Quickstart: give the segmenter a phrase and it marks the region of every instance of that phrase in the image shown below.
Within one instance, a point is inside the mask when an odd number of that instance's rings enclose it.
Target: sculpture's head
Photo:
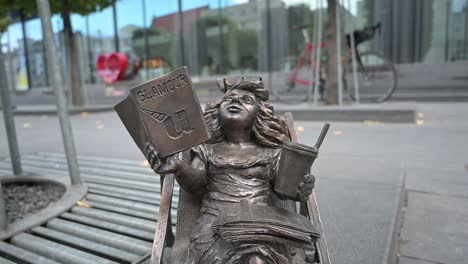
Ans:
[[[223,129],[242,129],[251,131],[253,140],[258,144],[269,147],[277,147],[284,141],[289,140],[288,132],[286,124],[284,120],[274,115],[273,109],[267,102],[269,93],[264,87],[261,79],[251,80],[241,78],[237,81],[229,81],[224,79],[223,89],[225,93],[222,99],[214,103],[207,104],[205,111],[205,117],[211,136],[210,143],[219,142],[223,140]]]

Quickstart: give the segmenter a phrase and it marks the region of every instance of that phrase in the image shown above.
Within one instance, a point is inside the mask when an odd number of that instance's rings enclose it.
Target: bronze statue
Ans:
[[[240,78],[236,81],[223,80],[224,96],[218,102],[207,104],[204,116],[210,135],[209,141],[181,153],[161,158],[149,142],[146,146],[146,156],[155,173],[164,174],[173,173],[182,190],[179,200],[194,205],[186,208],[179,207],[179,218],[195,217],[193,224],[178,218],[177,235],[188,234],[181,242],[176,239],[172,254],[172,263],[237,263],[241,264],[246,263],[315,263],[319,261],[313,257],[306,260],[305,251],[314,253],[316,242],[320,235],[311,222],[298,214],[291,212],[295,201],[306,201],[314,188],[315,176],[305,173],[296,188],[296,197],[289,197],[276,192],[275,183],[279,177],[284,177],[288,175],[278,175],[278,166],[283,144],[291,140],[287,125],[284,119],[274,115],[273,109],[267,102],[269,94],[260,78],[250,79]]]

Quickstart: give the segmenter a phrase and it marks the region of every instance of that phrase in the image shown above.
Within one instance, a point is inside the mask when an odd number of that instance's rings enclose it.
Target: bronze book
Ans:
[[[220,217],[214,222],[213,227],[214,231],[227,241],[236,242],[261,241],[290,244],[299,247],[307,249],[314,249],[314,244],[320,236],[320,234],[315,226],[305,217],[285,209],[276,207],[261,205],[256,205],[241,201],[239,207],[233,206],[224,208]]]
[[[131,89],[129,96],[114,107],[124,125],[137,145],[144,154],[145,152],[145,146],[146,142],[152,143],[161,157],[165,157],[205,142],[209,139],[209,134],[198,99],[192,88],[192,85],[186,67],[182,67],[160,77],[143,83]]]

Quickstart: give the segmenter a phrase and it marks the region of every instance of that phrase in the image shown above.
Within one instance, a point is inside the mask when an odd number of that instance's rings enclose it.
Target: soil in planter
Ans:
[[[11,183],[3,185],[3,192],[6,205],[7,217],[10,224],[29,215],[34,214],[45,208],[51,204],[59,200],[63,195],[65,190],[62,186],[54,184],[40,183]]]

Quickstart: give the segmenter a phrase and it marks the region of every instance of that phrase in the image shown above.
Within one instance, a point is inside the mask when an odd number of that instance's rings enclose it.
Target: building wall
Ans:
[[[308,24],[312,26],[312,14],[316,13],[314,2],[298,1],[270,0],[271,24],[267,23],[267,0],[249,0],[239,4],[232,1],[222,7],[223,24],[221,29],[217,23],[219,11],[216,7],[206,5],[206,1],[199,1],[200,6],[183,12],[183,23],[182,27],[184,42],[185,65],[189,66],[193,75],[242,74],[253,74],[267,71],[270,60],[273,71],[279,71],[286,68],[283,63],[299,56],[305,45],[304,40],[298,32],[289,28],[295,24]],[[448,61],[468,59],[468,0],[360,0],[355,3],[357,10],[346,11],[347,5],[340,10],[343,33],[350,33],[352,24],[355,29],[382,21],[382,34],[375,37],[373,41],[366,43],[361,47],[382,53],[397,63],[444,63]],[[156,9],[151,4],[136,11],[130,19],[120,14],[117,18],[121,51],[136,56],[164,61],[164,67],[156,70],[156,75],[181,65],[181,58],[179,24],[179,15],[176,2],[168,2],[168,14],[156,16]],[[6,50],[11,65],[9,70],[10,78],[18,90],[27,90],[29,81],[31,88],[49,86],[46,61],[38,17],[26,21],[25,37],[22,32],[22,24],[16,21],[8,27],[12,37]],[[76,15],[72,21],[76,37],[83,83],[99,82],[100,78],[95,69],[95,61],[100,54],[115,52],[113,24],[95,23],[95,20],[112,21],[112,12],[109,8],[86,17]],[[56,20],[53,25],[64,77],[67,71],[66,45],[62,34],[60,21]],[[146,55],[144,34],[134,38],[134,33],[142,28],[143,11],[148,11],[148,17],[153,17],[150,28],[152,31],[148,38],[149,54]],[[141,2],[131,0],[121,0],[119,11]],[[364,7],[371,2],[374,10],[368,10]],[[271,40],[267,39],[267,29],[271,29]],[[199,22],[210,17],[209,25]],[[302,12],[291,12],[294,6]],[[313,35],[314,28],[310,27],[309,36]],[[365,19],[372,14],[373,22]],[[90,21],[89,29],[82,27]],[[304,17],[298,17],[288,14],[300,14]],[[268,57],[268,48],[271,48],[271,57]],[[327,12],[322,12],[325,22]],[[26,49],[28,53],[28,61],[26,61]]]
[[[441,63],[453,60],[466,59],[468,56],[463,48],[467,42],[467,35],[465,32],[468,26],[466,20],[468,13],[466,9],[460,10],[452,10],[454,6],[453,1],[447,0],[374,0],[374,22],[381,21],[383,25],[383,36],[375,40],[375,48],[397,63],[412,63],[416,62],[433,63]]]

